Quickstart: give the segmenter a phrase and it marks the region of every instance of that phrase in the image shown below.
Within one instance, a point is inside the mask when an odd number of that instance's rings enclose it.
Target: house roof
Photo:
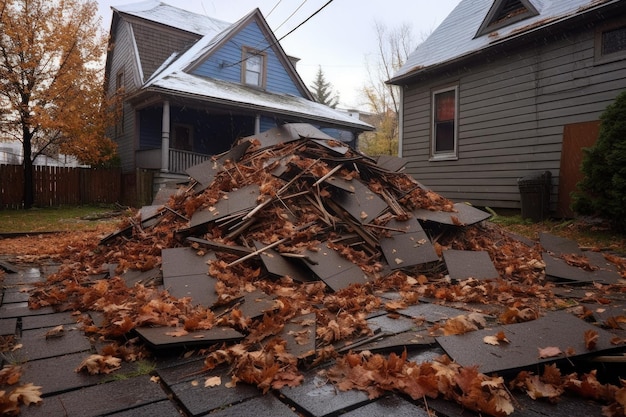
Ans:
[[[161,2],[157,0],[148,0],[143,2],[114,6],[112,6],[112,9],[124,14],[159,23],[168,26],[194,33],[202,36],[209,35],[214,35],[229,27],[231,23],[181,9],[175,7]]]
[[[209,103],[252,110],[269,112],[310,121],[317,121],[333,126],[363,130],[373,130],[373,126],[312,100],[311,94],[281,47],[258,8],[233,24],[226,24],[218,31],[210,31],[185,51],[170,56],[150,77],[135,96],[140,97],[147,93],[161,92],[169,95],[191,97]],[[193,68],[209,56],[251,21],[256,21],[264,32],[271,46],[298,86],[304,97],[273,93],[235,83],[192,74]],[[149,1],[125,7],[127,13],[144,19],[153,20],[157,18],[172,25],[188,26],[183,23],[190,15],[198,15],[155,1]],[[210,23],[214,28],[216,23]]]
[[[280,114],[286,116],[311,121],[316,121],[335,126],[363,130],[373,130],[372,126],[342,112],[308,99],[287,94],[278,94],[247,87],[240,84],[194,75],[181,70],[176,70],[162,74],[147,85],[140,94],[147,92],[157,92],[193,98],[213,104],[243,108],[256,111],[262,111]]]
[[[523,0],[536,10],[538,14],[496,29],[480,36],[476,36],[483,23],[494,5],[494,0],[462,0],[457,6],[424,42],[408,57],[406,62],[394,75],[388,82],[396,85],[407,79],[453,62],[459,61],[472,56],[489,48],[509,41],[532,32],[536,32],[570,19],[592,10],[602,8],[619,2],[619,0]],[[496,3],[503,0],[495,0]]]

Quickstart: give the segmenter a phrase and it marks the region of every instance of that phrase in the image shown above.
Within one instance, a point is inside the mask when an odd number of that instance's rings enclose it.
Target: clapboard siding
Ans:
[[[109,77],[107,84],[109,96],[113,96],[116,92],[118,74],[123,73],[124,86],[124,92],[129,94],[139,88],[140,78],[138,72],[135,50],[132,40],[132,28],[127,22],[121,21],[116,25],[115,42],[113,52],[110,52],[111,58]],[[114,135],[116,131],[113,127],[109,129],[110,135],[118,145],[117,153],[120,158],[122,171],[127,172],[133,170],[134,166],[134,131],[133,127],[135,114],[131,106],[126,101],[123,105],[124,114],[123,119],[124,126],[121,132],[118,128],[118,136]]]
[[[242,82],[242,48],[245,47],[261,51],[267,58],[266,76],[266,90],[271,92],[288,94],[303,97],[295,82],[290,76],[276,54],[273,48],[269,48],[269,42],[256,22],[251,22],[217,50],[211,54],[210,58],[206,60],[195,69],[193,73],[197,75],[238,83]]]
[[[139,21],[133,24],[133,29],[136,41],[138,51],[143,68],[144,81],[148,79],[161,65],[166,59],[170,57],[173,53],[183,51],[200,39],[200,36],[174,28],[156,24],[152,22]]]
[[[599,65],[594,60],[594,30],[585,24],[581,28],[520,46],[516,49],[483,56],[481,62],[470,64],[460,63],[457,70],[447,68],[444,74],[432,76],[427,80],[404,87],[402,155],[409,161],[405,170],[426,186],[453,200],[468,201],[476,205],[512,208],[520,208],[518,178],[544,171],[552,172],[551,204],[556,207],[563,131],[564,126],[571,123],[598,120],[601,113],[626,86],[626,67],[623,60]],[[431,91],[456,83],[459,88],[458,160],[430,161],[431,143]]]

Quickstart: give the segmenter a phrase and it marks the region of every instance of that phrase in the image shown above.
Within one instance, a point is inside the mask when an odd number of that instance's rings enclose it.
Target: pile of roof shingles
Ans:
[[[324,349],[332,345],[333,351],[403,349],[442,349],[456,362],[465,366],[477,365],[482,373],[521,369],[568,356],[604,353],[622,346],[610,332],[590,323],[591,312],[584,321],[569,313],[548,311],[577,304],[586,294],[583,290],[574,303],[559,302],[569,291],[546,284],[546,277],[557,285],[591,283],[607,292],[622,280],[615,265],[594,254],[594,266],[581,270],[558,251],[563,242],[544,234],[544,254],[536,243],[516,240],[486,222],[490,215],[466,204],[455,204],[431,191],[403,172],[404,160],[394,157],[368,158],[308,125],[290,124],[242,140],[228,152],[187,170],[192,182],[177,189],[162,189],[152,206],[142,208],[139,217],[125,228],[103,239],[102,245],[125,247],[136,241],[146,242],[144,254],[159,252],[155,261],[112,266],[110,275],[121,275],[127,285],[161,283],[170,295],[210,309],[217,319],[213,328],[178,332],[169,327],[138,327],[134,330],[153,348],[202,345],[215,346],[248,338],[259,343],[275,333],[287,341],[287,350],[300,359],[322,358]],[[472,332],[450,330],[445,322],[460,316]],[[539,358],[537,350],[555,345],[568,354]],[[599,334],[592,352],[586,348],[583,333],[589,329]],[[506,344],[483,342],[501,330],[506,336]],[[614,299],[614,318],[625,316],[620,297]],[[271,328],[268,316],[282,315],[280,326]],[[341,313],[351,313],[352,322]]]

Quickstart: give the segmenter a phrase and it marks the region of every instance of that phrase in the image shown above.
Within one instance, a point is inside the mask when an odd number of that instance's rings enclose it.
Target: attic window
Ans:
[[[539,14],[537,10],[533,5],[530,0],[495,0],[477,32],[475,37],[479,37],[483,35],[488,34],[498,29],[537,15]]]
[[[622,60],[626,58],[626,19],[621,18],[615,21],[608,22],[596,28],[595,35],[595,62],[599,64],[611,62],[618,60]]]
[[[262,88],[264,88],[265,84],[266,62],[266,55],[262,52],[247,48],[244,47],[243,52],[242,75],[242,83],[246,85]]]

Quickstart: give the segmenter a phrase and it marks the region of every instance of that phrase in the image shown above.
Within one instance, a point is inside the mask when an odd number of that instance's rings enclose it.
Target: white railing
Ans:
[[[201,154],[196,153],[188,151],[173,149],[169,148],[169,172],[183,174],[187,168],[201,163],[211,158],[211,155]]]

